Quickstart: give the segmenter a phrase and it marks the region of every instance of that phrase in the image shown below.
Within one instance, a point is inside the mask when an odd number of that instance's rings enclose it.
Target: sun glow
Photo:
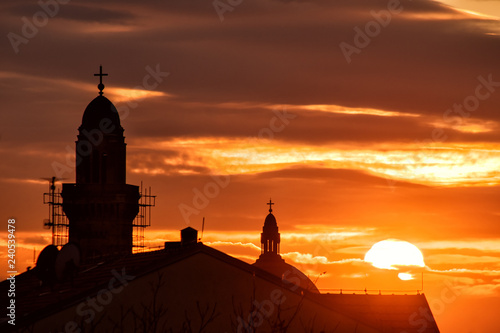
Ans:
[[[413,266],[424,267],[425,265],[422,253],[416,246],[408,242],[404,241],[390,239],[388,240],[381,241],[373,245],[371,249],[365,254],[364,260],[370,263],[375,267],[383,269],[398,270],[398,266]],[[400,278],[404,280],[409,278],[411,274],[407,275],[401,275],[404,273],[400,273]]]

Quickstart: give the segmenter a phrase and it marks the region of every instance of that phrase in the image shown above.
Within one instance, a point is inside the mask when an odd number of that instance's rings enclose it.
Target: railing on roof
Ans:
[[[323,292],[339,294],[350,294],[381,295],[392,295],[399,294],[397,295],[406,294],[410,293],[418,295],[423,294],[423,291],[419,289],[420,290],[411,289],[413,290],[393,290],[373,289],[319,289],[319,291],[323,293]]]

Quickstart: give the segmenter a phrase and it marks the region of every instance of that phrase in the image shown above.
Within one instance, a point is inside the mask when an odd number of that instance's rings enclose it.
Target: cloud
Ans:
[[[454,268],[450,269],[441,270],[437,269],[430,269],[430,271],[435,273],[456,274],[471,274],[475,275],[496,276],[500,276],[500,270],[478,269],[455,268]]]
[[[235,242],[219,241],[215,241],[211,242],[203,242],[207,245],[216,247],[220,246],[243,247],[258,251],[260,252],[261,248],[252,243]]]
[[[75,2],[57,6],[50,6],[51,13],[54,13],[55,19],[65,19],[78,21],[97,22],[103,23],[121,22],[124,24],[134,18],[134,15],[130,12],[125,10],[111,9],[106,9],[105,6],[98,7],[78,4]],[[37,3],[37,4],[19,1],[18,3],[8,6],[7,11],[16,16],[31,16],[44,9]]]
[[[324,264],[328,263],[328,259],[326,257],[322,256],[314,256],[311,254],[307,253],[303,254],[298,252],[291,252],[287,253],[283,253],[282,255],[285,259],[289,259],[293,261],[294,262],[302,264]]]
[[[497,153],[498,146],[469,145],[466,149],[459,146],[443,144],[433,148],[422,149],[415,145],[402,146],[394,143],[389,151],[389,146],[360,149],[351,146],[351,149],[340,149],[332,145],[317,146],[293,144],[279,140],[262,140],[216,137],[201,137],[197,139],[187,139],[177,138],[160,142],[150,140],[149,147],[143,144],[148,150],[166,150],[170,153],[179,147],[178,157],[150,165],[144,165],[145,159],[138,159],[143,166],[139,168],[132,165],[134,172],[166,173],[167,170],[161,171],[162,165],[174,163],[173,167],[182,170],[186,167],[196,173],[196,168],[200,171],[210,170],[214,173],[233,174],[267,172],[303,165],[307,165],[332,169],[350,169],[357,170],[381,177],[427,185],[454,186],[459,185],[472,186],[497,185],[500,181],[500,174],[495,166],[499,164]]]
[[[500,284],[480,284],[478,285],[470,286],[462,289],[462,291],[465,295],[482,296],[493,296],[491,295],[499,296],[500,294]]]
[[[470,249],[479,250],[485,252],[500,252],[500,240],[496,239],[475,239],[465,240],[462,239],[458,240],[440,240],[424,242],[420,242],[416,245],[422,249]]]
[[[426,263],[432,266],[437,264],[448,265],[453,265],[460,264],[464,265],[471,264],[475,265],[480,264],[496,264],[500,266],[500,258],[496,256],[478,256],[459,254],[435,254],[431,255],[426,255]]]
[[[33,251],[33,248],[39,248],[39,250],[49,244],[51,239],[51,235],[50,232],[46,232],[40,233],[39,231],[35,232],[28,231],[16,231],[15,235],[18,240],[15,247],[28,249]],[[7,235],[6,235],[0,239],[0,243],[7,248]]]

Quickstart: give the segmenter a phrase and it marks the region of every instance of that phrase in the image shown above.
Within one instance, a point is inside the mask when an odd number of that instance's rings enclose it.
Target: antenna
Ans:
[[[320,277],[328,272],[325,271],[321,273],[316,277],[316,278],[314,282],[314,284],[316,284]]]
[[[49,218],[44,220],[44,228],[48,229],[52,229],[52,245],[61,246],[66,243],[68,236],[68,231],[69,223],[67,218],[62,209],[62,199],[61,192],[57,191],[55,183],[66,178],[62,178],[50,177],[52,178],[40,178],[49,181],[49,192],[43,194],[43,203],[49,205]]]
[[[144,244],[145,238],[144,234],[145,228],[151,226],[151,211],[152,207],[155,207],[156,195],[152,195],[151,187],[147,188],[143,188],[143,183],[141,180],[140,192],[139,207],[139,211],[132,223],[133,228],[133,253],[145,252],[145,246]]]
[[[205,217],[203,217],[202,224],[202,230],[200,238],[199,237],[198,241],[202,241],[201,240],[203,236],[205,221]]]

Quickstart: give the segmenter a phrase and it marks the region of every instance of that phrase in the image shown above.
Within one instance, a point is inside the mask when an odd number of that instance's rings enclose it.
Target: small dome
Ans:
[[[112,131],[107,133],[114,133],[119,134],[123,133],[123,129],[120,124],[120,120],[118,112],[113,103],[104,96],[100,95],[90,102],[83,115],[81,129],[91,130],[94,129],[102,129],[106,134],[107,129]],[[108,121],[103,121],[104,119],[108,119]]]
[[[277,224],[276,219],[272,213],[269,213],[266,218],[265,221],[263,229],[265,231],[270,229],[272,230],[276,230],[278,229],[278,225]]]

